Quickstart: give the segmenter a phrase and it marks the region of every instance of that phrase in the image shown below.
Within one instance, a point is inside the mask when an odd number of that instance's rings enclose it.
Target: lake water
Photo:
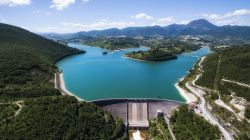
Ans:
[[[85,50],[88,52],[86,53],[68,57],[58,62],[57,66],[63,71],[66,88],[71,92],[81,98],[88,101],[93,100],[111,98],[159,98],[180,101],[186,101],[179,93],[174,85],[181,77],[185,76],[199,58],[209,53],[209,47],[204,47],[194,52],[188,53],[184,53],[178,56],[178,59],[160,62],[154,62],[138,61],[122,57],[127,51],[138,50],[144,50],[148,48],[131,49],[120,51],[111,52],[106,55],[101,54],[104,50],[100,48],[77,44],[68,44],[72,47]]]

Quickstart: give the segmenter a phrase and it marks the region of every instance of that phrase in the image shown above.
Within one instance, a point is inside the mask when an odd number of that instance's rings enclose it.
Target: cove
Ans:
[[[187,74],[188,70],[190,70],[200,57],[206,55],[210,52],[209,47],[203,47],[196,51],[179,55],[177,59],[160,62],[156,62],[138,61],[122,57],[126,52],[136,50],[145,50],[148,48],[143,47],[111,52],[106,55],[103,55],[104,49],[85,45],[71,43],[69,46],[87,51],[87,53],[67,57],[61,60],[56,64],[60,70],[63,70],[65,85],[68,90],[77,96],[87,101],[112,98],[155,98],[166,99],[184,102],[185,100],[180,94],[174,85],[181,78]]]

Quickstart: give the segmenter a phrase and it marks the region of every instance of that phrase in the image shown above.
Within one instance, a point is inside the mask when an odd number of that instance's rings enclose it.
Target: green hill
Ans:
[[[209,55],[204,61],[202,65],[204,71],[203,76],[195,83],[201,86],[209,88],[206,98],[212,107],[212,112],[223,122],[230,125],[229,130],[236,132],[234,136],[238,139],[250,139],[250,124],[245,120],[250,118],[250,88],[237,83],[250,84],[250,45],[245,45],[242,47],[238,47],[221,50],[215,52]],[[239,121],[232,112],[224,108],[217,105],[214,101],[220,97],[217,95],[220,95],[221,99],[237,113],[241,111],[232,104],[233,101],[239,104],[244,105],[245,109],[243,114],[246,119]]]
[[[58,91],[53,88],[53,83],[51,82],[53,78],[53,74],[56,70],[54,66],[55,61],[65,56],[82,52],[76,49],[70,48],[52,41],[20,28],[9,25],[4,24],[0,24],[0,65],[0,99],[10,99],[14,99],[22,97],[34,97],[52,95],[59,94]]]
[[[240,82],[241,83],[250,84],[250,45],[245,45],[244,47],[240,47],[227,49],[226,50],[218,51],[208,56],[204,63],[203,62],[204,68],[204,73],[202,77],[197,81],[197,85],[198,84],[211,89],[221,91],[219,92],[223,95],[230,95],[232,90],[236,95],[244,98],[248,101],[250,101],[250,89],[245,87],[240,86],[236,84],[231,84],[227,82],[223,82],[222,79],[223,79]]]
[[[204,139],[209,140],[213,140],[220,139],[221,135],[219,130],[217,126],[215,126],[211,125],[208,121],[204,120],[203,118],[198,115],[193,112],[195,111],[190,110],[187,105],[182,105],[184,106],[179,107],[172,115],[170,119],[171,123],[173,127],[173,132],[178,140],[202,140]]]
[[[92,104],[83,102],[80,103],[73,97],[58,96],[53,98],[49,97],[43,97],[26,101],[25,106],[19,114],[11,119],[4,122],[1,117],[0,132],[0,139],[4,140],[7,139],[22,139],[27,140],[50,139],[55,140],[66,139],[70,140],[74,139],[95,140],[113,140],[119,137],[123,136],[123,132],[125,127],[120,119],[115,119],[109,114],[103,111],[99,108]]]
[[[83,102],[78,102],[74,97],[60,96],[60,92],[54,88],[54,74],[57,70],[54,64],[60,58],[70,55],[85,52],[65,46],[52,41],[25,30],[14,26],[4,24],[0,24],[0,117],[0,139],[69,139],[79,139],[104,140],[117,139],[123,136],[125,131],[125,127],[120,119],[114,118],[111,115],[92,104]]]

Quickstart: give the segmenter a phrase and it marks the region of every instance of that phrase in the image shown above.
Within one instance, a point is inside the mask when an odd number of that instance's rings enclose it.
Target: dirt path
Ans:
[[[225,79],[221,79],[222,81],[232,83],[237,84],[244,87],[250,88],[250,85],[248,84],[243,83],[231,80]]]
[[[216,74],[214,80],[214,90],[218,91],[218,86],[217,84],[220,79],[219,80],[220,76],[219,78],[220,69],[221,55],[219,55],[219,58],[216,69]],[[218,92],[216,93],[220,94]]]
[[[23,108],[23,101],[14,101],[16,102],[12,102],[0,103],[0,105],[9,104],[15,104],[20,108],[15,112],[14,116],[9,117],[8,119],[11,119],[12,117],[16,117],[20,112]]]
[[[18,101],[14,103],[16,103],[16,104],[19,108],[17,112],[16,112],[14,116],[17,116],[19,114],[23,107],[23,101]]]
[[[221,107],[231,112],[236,116],[239,121],[241,121],[240,117],[239,117],[233,109],[223,101],[221,100],[221,96],[219,92],[217,83],[220,81],[220,77],[218,76],[220,72],[221,54],[220,56],[219,54],[219,59],[217,64],[216,75],[215,79],[214,80],[214,89],[218,95],[219,98],[216,100],[215,101],[216,104]]]

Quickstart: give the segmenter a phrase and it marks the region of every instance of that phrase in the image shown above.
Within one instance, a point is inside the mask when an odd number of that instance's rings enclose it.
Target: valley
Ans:
[[[249,87],[249,71],[250,54],[249,39],[246,31],[250,27],[217,26],[205,20],[196,20],[184,25],[171,25],[164,27],[157,26],[145,27],[133,27],[122,29],[113,29],[65,34],[52,35],[48,34],[39,35],[18,27],[0,23],[0,106],[1,110],[0,139],[86,139],[123,140],[143,134],[144,139],[176,139],[180,140],[193,139],[224,139],[228,140],[235,139],[249,139],[250,132],[249,118],[250,114],[249,96],[250,92]],[[147,121],[146,130],[134,131],[127,127],[122,119],[114,115],[115,107],[110,111],[95,103],[99,100],[107,100],[111,99],[131,99],[133,103],[125,102],[131,110],[130,115],[131,121],[138,120],[138,116],[143,120],[143,124]],[[173,100],[181,103],[178,107],[166,114],[153,102],[148,103],[150,99],[165,100]],[[141,108],[148,110],[152,110],[151,114],[146,111],[137,111]],[[194,96],[197,100],[189,99],[187,94]],[[178,91],[175,86],[176,82],[181,89]],[[150,115],[150,119],[144,117]]]

